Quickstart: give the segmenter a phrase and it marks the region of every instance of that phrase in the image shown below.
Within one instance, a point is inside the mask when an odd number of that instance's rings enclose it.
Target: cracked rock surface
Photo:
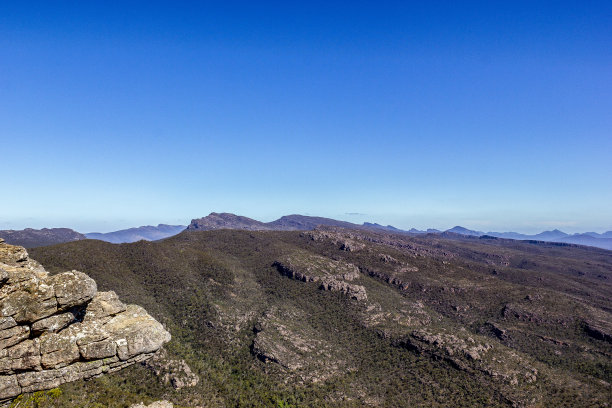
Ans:
[[[82,272],[70,271],[50,276],[40,264],[29,258],[25,248],[6,244],[0,238],[0,402],[12,399],[22,393],[54,388],[63,383],[92,377],[121,369],[134,363],[148,359],[170,339],[170,334],[140,306],[123,304],[114,292],[98,292],[96,282]]]

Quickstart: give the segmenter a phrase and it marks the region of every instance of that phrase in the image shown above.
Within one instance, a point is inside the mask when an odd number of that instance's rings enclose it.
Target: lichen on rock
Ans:
[[[127,366],[150,358],[162,345],[170,340],[170,334],[140,306],[123,304],[114,292],[98,292],[96,282],[80,271],[70,271],[51,276],[35,261],[29,258],[26,250],[21,247],[9,245],[0,240],[0,402],[12,399],[22,393],[54,388],[63,383],[92,377],[118,370]]]

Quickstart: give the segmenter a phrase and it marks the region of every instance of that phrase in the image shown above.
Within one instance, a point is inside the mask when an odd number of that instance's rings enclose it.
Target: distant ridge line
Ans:
[[[451,238],[466,236],[563,243],[590,246],[612,250],[612,230],[602,233],[590,232],[571,234],[556,229],[531,235],[514,232],[486,232],[469,229],[458,225],[445,231],[434,229],[420,230],[413,228],[405,230],[392,226],[369,222],[358,224],[329,218],[296,214],[287,215],[270,222],[262,222],[251,218],[230,213],[221,213],[213,212],[205,217],[193,219],[188,226],[160,224],[156,226],[144,226],[103,233],[94,232],[83,234],[67,228],[35,229],[27,228],[23,230],[0,230],[0,237],[16,244],[28,247],[43,246],[85,239],[95,239],[117,244],[134,242],[142,240],[154,241],[171,237],[185,230],[202,230],[231,229],[261,231],[283,231],[312,230],[319,226],[331,226],[409,235],[438,234]]]

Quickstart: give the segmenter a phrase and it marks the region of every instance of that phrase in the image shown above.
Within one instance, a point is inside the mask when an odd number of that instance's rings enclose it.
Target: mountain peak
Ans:
[[[187,229],[190,230],[204,230],[227,229],[258,230],[267,230],[271,229],[265,223],[243,216],[236,215],[231,213],[221,213],[211,212],[208,216],[197,219],[193,219]]]

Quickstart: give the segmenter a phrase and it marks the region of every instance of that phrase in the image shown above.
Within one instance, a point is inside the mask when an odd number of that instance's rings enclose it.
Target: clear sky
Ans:
[[[373,221],[405,228],[448,228],[458,224],[474,229],[528,232],[559,228],[568,232],[612,229],[612,1],[359,2],[264,2],[0,1],[0,229],[65,225],[86,233],[156,223],[185,223],[214,211],[232,212],[267,221],[292,213],[326,216],[356,222]]]

